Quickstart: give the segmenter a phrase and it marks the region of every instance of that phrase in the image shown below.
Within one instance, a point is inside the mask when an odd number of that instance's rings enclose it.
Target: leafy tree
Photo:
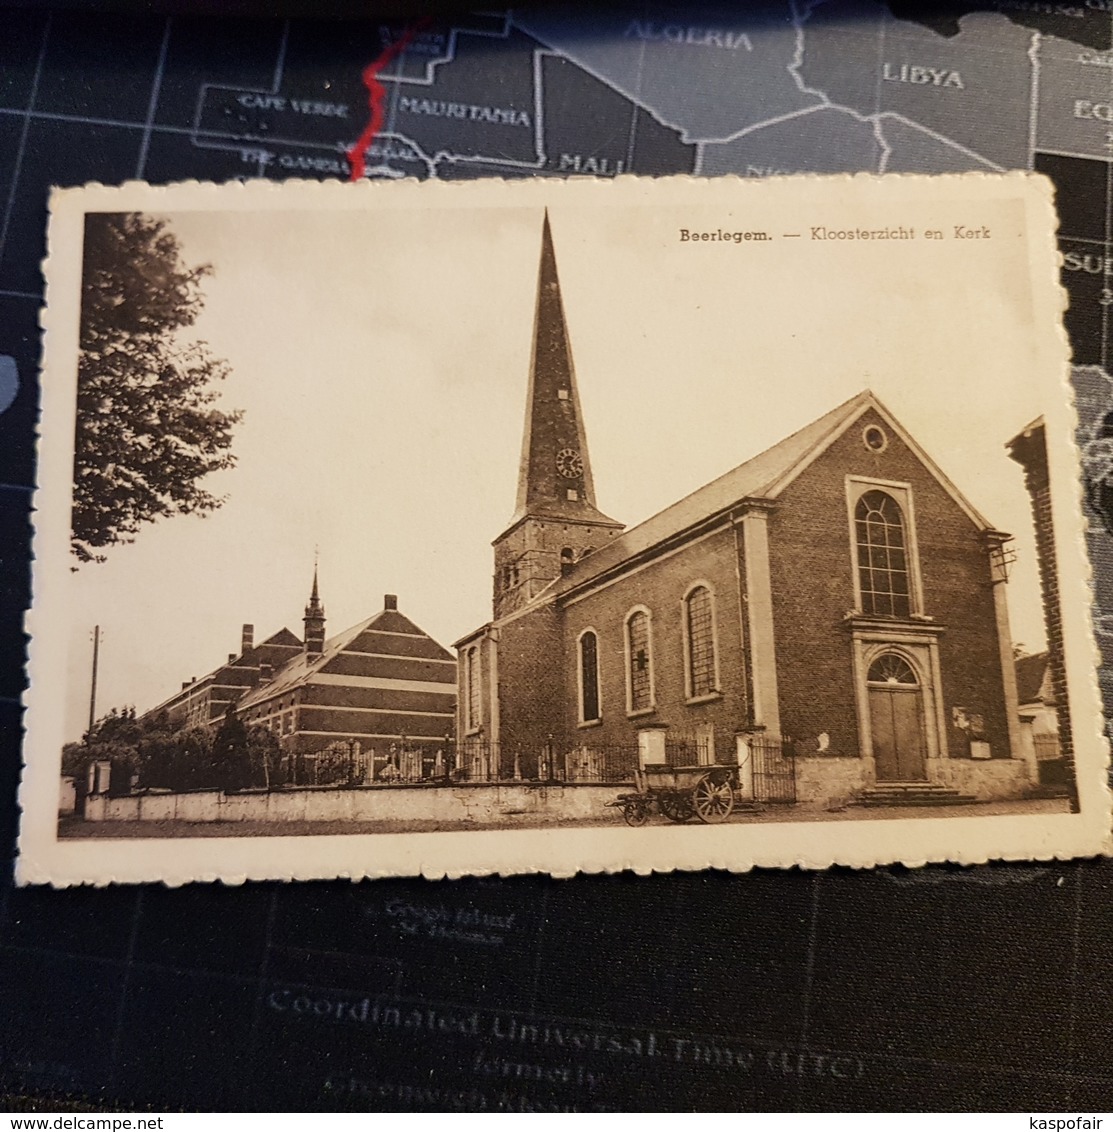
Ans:
[[[212,789],[219,785],[218,775],[212,760],[213,737],[206,728],[196,727],[177,732],[154,732],[141,741],[138,749],[139,773],[138,786],[143,789],[163,789],[177,792],[194,789]]]
[[[67,743],[63,750],[62,772],[83,781],[91,760],[111,760],[110,793],[127,794],[134,788],[179,791],[217,788],[232,792],[252,787],[279,787],[283,754],[277,735],[263,726],[246,727],[231,704],[216,734],[204,726],[177,730],[165,714],[147,718],[137,718],[134,708],[114,709],[95,724],[79,743]]]
[[[189,266],[183,262],[180,242],[164,220],[136,213],[92,213],[86,216],[79,353],[72,548],[79,562],[104,561],[103,548],[133,541],[142,524],[175,514],[210,513],[223,501],[198,485],[204,475],[232,466],[232,430],[242,414],[216,409],[217,385],[228,374],[226,363],[212,356],[208,344],[183,335],[203,310],[201,281],[212,272],[209,265]]]
[[[237,714],[234,702],[230,703],[223,721],[214,738],[212,752],[212,761],[220,784],[225,791],[232,792],[251,786],[253,780],[250,749],[247,727]]]
[[[79,744],[67,744],[63,749],[63,773],[82,778],[90,761],[107,761],[111,763],[109,792],[116,795],[129,793],[133,779],[139,768],[137,753],[139,741],[145,732],[147,725],[137,719],[134,707],[114,709],[95,723]]]

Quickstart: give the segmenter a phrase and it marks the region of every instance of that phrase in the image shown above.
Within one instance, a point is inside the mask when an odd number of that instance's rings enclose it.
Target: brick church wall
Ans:
[[[504,770],[510,770],[517,752],[521,772],[528,777],[534,773],[538,753],[550,736],[560,737],[563,717],[562,705],[575,691],[567,689],[565,679],[566,667],[557,611],[550,604],[521,617],[504,623],[499,627],[498,672],[500,711],[499,730]],[[484,672],[484,697],[488,694],[490,670]]]
[[[685,547],[678,552],[654,562],[565,608],[563,634],[568,647],[564,659],[564,681],[568,689],[561,723],[573,742],[636,745],[638,726],[667,726],[670,738],[690,738],[698,724],[715,724],[717,753],[723,758],[733,757],[735,731],[746,723],[748,699],[743,658],[734,536],[729,526]],[[702,703],[686,704],[683,599],[687,590],[699,579],[709,584],[714,594],[721,697]],[[652,614],[652,656],[657,711],[633,720],[627,718],[625,619],[633,606],[645,606]],[[598,727],[578,727],[577,638],[589,626],[598,633],[603,722]]]
[[[806,741],[825,731],[830,735],[831,754],[858,754],[858,737],[850,631],[842,622],[855,603],[850,518],[847,512],[846,475],[854,475],[911,484],[923,593],[923,613],[946,629],[939,639],[942,694],[950,756],[969,755],[968,736],[953,726],[952,711],[957,706],[984,716],[986,735],[995,756],[1009,755],[1004,695],[988,561],[979,530],[918,459],[872,410],[845,433],[783,492],[769,522],[782,733]],[[879,454],[867,450],[861,439],[863,427],[878,423],[889,436],[888,448]]]

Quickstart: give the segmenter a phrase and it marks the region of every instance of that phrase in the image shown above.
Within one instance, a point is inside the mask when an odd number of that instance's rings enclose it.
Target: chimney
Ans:
[[[183,681],[181,685],[182,691],[190,687],[190,681]]]
[[[260,666],[260,680],[263,682],[269,682],[273,677],[273,668],[272,664],[263,662]]]
[[[390,611],[397,611],[397,595],[391,594],[386,594],[384,597],[384,609]]]
[[[245,653],[251,650],[253,646],[253,625],[244,623],[242,627],[241,646],[241,654]]]
[[[228,656],[227,663],[231,666],[237,658],[235,653],[229,653]]]

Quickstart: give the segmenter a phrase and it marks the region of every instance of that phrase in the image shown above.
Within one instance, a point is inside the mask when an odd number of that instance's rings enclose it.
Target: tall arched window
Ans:
[[[911,612],[909,565],[904,520],[900,505],[891,495],[879,490],[869,490],[860,497],[855,509],[856,547],[861,608],[864,613],[875,616],[908,617]]]
[[[628,676],[628,711],[632,713],[649,710],[653,705],[651,644],[649,615],[646,610],[634,610],[628,617],[626,624]]]
[[[466,685],[465,714],[465,729],[470,732],[480,728],[481,712],[479,658],[479,652],[477,647],[473,646],[465,653],[465,681]]]
[[[584,723],[595,722],[601,718],[601,711],[599,681],[598,642],[595,631],[587,630],[580,636],[579,643],[580,721]]]
[[[712,593],[707,587],[701,584],[694,587],[685,598],[685,628],[687,640],[687,689],[690,699],[713,694],[717,689]]]

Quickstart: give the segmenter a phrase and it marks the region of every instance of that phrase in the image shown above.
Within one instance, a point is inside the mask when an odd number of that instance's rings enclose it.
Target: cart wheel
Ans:
[[[734,792],[729,778],[717,778],[709,774],[701,778],[694,789],[692,797],[692,805],[700,821],[710,824],[723,822],[730,814],[734,806]]]
[[[644,802],[639,799],[633,799],[626,802],[623,807],[623,817],[627,825],[634,827],[642,826],[646,823],[648,816],[648,811]]]
[[[661,794],[658,800],[659,809],[667,819],[678,824],[686,822],[693,816],[694,811],[690,797],[684,794]]]

